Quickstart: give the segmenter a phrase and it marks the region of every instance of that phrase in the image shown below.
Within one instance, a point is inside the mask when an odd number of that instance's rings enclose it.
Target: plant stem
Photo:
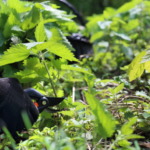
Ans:
[[[42,52],[39,53],[41,54],[44,65],[48,73],[49,79],[53,89],[55,96],[56,98],[57,96],[57,95],[53,82],[51,78],[50,73],[44,59]]]

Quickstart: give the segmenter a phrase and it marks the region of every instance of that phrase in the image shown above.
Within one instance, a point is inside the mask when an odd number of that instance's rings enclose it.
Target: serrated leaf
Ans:
[[[130,81],[135,80],[133,79],[137,79],[136,78],[141,76],[144,70],[144,66],[145,68],[144,64],[140,64],[140,63],[142,59],[142,58],[146,53],[147,52],[143,51],[137,56],[136,57],[129,66],[127,74],[129,75],[129,77]]]
[[[137,119],[134,117],[135,118],[131,118],[130,121],[126,122],[121,128],[121,133],[124,135],[128,135],[132,134],[134,130],[133,131],[132,125],[136,123]]]
[[[40,22],[36,28],[35,33],[35,35],[37,42],[44,42],[46,39],[46,33],[45,32],[43,20],[41,21]]]
[[[51,42],[50,40],[50,44],[48,48],[48,51],[54,54],[66,59],[70,61],[74,61],[78,62],[79,61],[75,58],[73,53],[65,46],[61,44],[56,42]]]
[[[40,22],[40,18],[41,12],[40,14],[40,9],[35,6],[37,5],[33,5],[33,6],[29,13],[27,14],[29,15],[26,15],[22,23],[21,24],[22,29],[24,30],[28,30],[33,28]]]
[[[14,76],[16,78],[21,82],[19,83],[29,83],[29,82],[33,83],[36,82],[34,83],[42,81],[43,78],[37,75],[37,73],[33,70],[28,70],[30,69],[26,70],[25,70],[15,73]]]
[[[19,25],[21,20],[17,18],[19,17],[17,15],[19,14],[15,14],[11,13],[10,14],[4,27],[4,29],[3,33],[6,38],[10,37],[13,32],[11,29],[14,25]]]
[[[19,45],[15,45],[6,51],[5,50],[4,55],[1,55],[0,62],[0,66],[7,65],[5,64],[10,64],[12,63],[21,61],[27,58],[30,54],[30,50],[27,50],[26,46],[22,44],[17,44]]]
[[[84,73],[92,75],[91,74],[88,70],[87,70],[84,68],[82,68],[76,65],[73,66],[69,65],[62,65],[61,68],[63,70],[70,70]]]
[[[21,0],[12,0],[14,1],[10,0],[7,0],[7,5],[8,3],[9,7],[14,9],[18,12],[21,13],[29,11],[31,8],[29,6],[29,3],[20,1]],[[28,8],[27,5],[25,6],[27,7],[24,7],[25,3],[26,5],[27,3],[28,4]]]
[[[47,14],[48,18],[52,18],[57,19],[58,22],[62,22],[71,21],[71,19],[69,19],[74,17],[74,15],[67,15],[65,11],[60,10],[52,8],[51,6],[43,3],[39,3],[43,6],[41,7],[44,7],[45,11],[47,11]]]
[[[43,44],[43,42],[35,42],[31,43],[23,43],[23,45],[24,45],[28,48],[26,49],[30,49],[40,44]]]
[[[102,103],[100,103],[98,99],[97,99],[91,94],[85,91],[84,91],[86,99],[88,102],[91,108],[94,115],[95,115],[97,126],[97,131],[101,137],[102,136],[105,140],[107,137],[111,137],[115,131],[115,121],[113,117],[109,111],[107,110],[106,109]]]
[[[7,4],[8,3],[4,2],[0,1],[1,10],[0,8],[1,13],[6,14],[10,14],[12,10],[10,8]]]
[[[121,84],[114,89],[115,94],[116,94],[121,91],[124,87],[124,83]]]
[[[75,51],[75,50],[67,39],[59,28],[56,27],[50,28],[52,26],[46,26],[45,24],[45,29],[50,31],[52,35],[51,37],[50,33],[48,34],[47,32],[47,40],[49,40],[53,42],[61,43],[66,46],[69,50],[74,51]]]
[[[13,73],[16,73],[18,70],[9,65],[5,65],[4,68],[3,77],[8,77],[6,78],[11,77],[15,74]]]
[[[44,78],[45,76],[46,78],[47,72],[47,71],[44,65],[42,65],[44,64],[40,62],[39,58],[35,57],[32,58],[31,58],[24,60],[23,64],[24,62],[24,67],[25,67],[30,70],[34,70],[38,77],[39,76],[40,76]]]

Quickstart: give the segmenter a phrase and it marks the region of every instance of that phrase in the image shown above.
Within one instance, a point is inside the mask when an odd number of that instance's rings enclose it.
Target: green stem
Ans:
[[[55,96],[56,98],[57,96],[57,94],[55,89],[54,84],[51,78],[50,73],[44,59],[42,52],[39,53],[41,54],[44,65],[48,73],[49,79],[53,89]]]

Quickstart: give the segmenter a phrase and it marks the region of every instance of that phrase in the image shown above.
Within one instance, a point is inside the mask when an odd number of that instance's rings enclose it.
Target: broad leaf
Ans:
[[[1,56],[0,61],[0,66],[7,65],[5,64],[10,64],[12,63],[21,61],[27,58],[30,54],[30,50],[27,50],[26,46],[22,44],[17,44],[19,45],[16,45],[12,47],[5,52],[4,51],[4,55]]]
[[[142,58],[146,53],[147,52],[143,51],[137,56],[136,57],[129,66],[127,74],[129,75],[130,82],[131,81],[135,79],[138,77],[139,77],[143,74],[144,68],[145,67],[144,64],[140,64],[140,63],[142,59]]]
[[[43,20],[42,19],[36,28],[35,33],[35,35],[37,42],[44,42],[46,39],[46,33],[45,32]]]
[[[89,93],[84,91],[86,99],[88,102],[91,108],[94,115],[95,115],[96,121],[97,131],[101,137],[102,136],[105,140],[107,137],[111,137],[115,131],[115,121],[113,117],[109,111],[107,110],[106,109],[103,104],[99,102],[99,100],[94,97],[94,96]]]
[[[128,135],[132,134],[134,130],[133,129],[132,125],[136,123],[137,119],[135,118],[131,118],[133,119],[129,119],[131,120],[127,122],[121,127],[121,133],[124,135]]]
[[[51,42],[51,40],[48,48],[48,51],[54,54],[66,59],[70,61],[74,61],[78,62],[79,61],[75,58],[73,53],[65,46],[61,44],[56,42]]]
[[[87,70],[84,68],[82,68],[76,65],[73,66],[69,65],[62,65],[61,68],[63,70],[70,70],[84,73],[86,74],[90,74],[91,76],[91,73]]]
[[[121,84],[114,89],[115,94],[116,94],[122,90],[124,86],[124,83]]]

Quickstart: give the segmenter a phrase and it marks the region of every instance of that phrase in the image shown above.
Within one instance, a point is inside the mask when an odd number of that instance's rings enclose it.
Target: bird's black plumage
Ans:
[[[22,118],[21,114],[24,109],[27,113],[30,120],[32,124],[36,121],[39,115],[39,111],[30,98],[24,91],[21,86],[21,85],[17,79],[13,78],[1,78],[0,81],[0,128],[2,128],[2,126],[6,126],[8,130],[9,130],[13,137],[17,136],[16,131],[20,131],[24,129],[25,127]]]

